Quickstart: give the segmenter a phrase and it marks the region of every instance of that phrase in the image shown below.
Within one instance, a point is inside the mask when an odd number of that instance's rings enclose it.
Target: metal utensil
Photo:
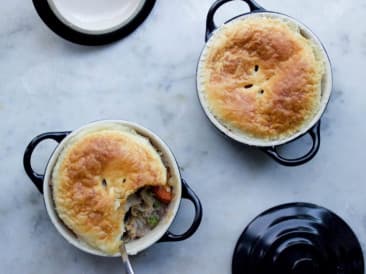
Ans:
[[[129,258],[124,242],[122,241],[121,245],[120,246],[120,251],[123,263],[124,263],[125,269],[126,274],[134,274],[134,272],[131,265]]]

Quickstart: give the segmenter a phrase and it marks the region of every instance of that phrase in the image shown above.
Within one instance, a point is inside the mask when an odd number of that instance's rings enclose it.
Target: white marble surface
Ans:
[[[109,46],[93,48],[75,45],[63,40],[51,32],[37,16],[30,0],[15,0],[2,2],[0,10],[0,172],[2,176],[0,198],[0,272],[8,274],[70,274],[123,273],[120,260],[94,257],[76,250],[59,236],[49,220],[41,196],[24,173],[22,163],[24,148],[33,136],[46,131],[74,129],[90,121],[107,118],[131,120],[151,128],[171,146],[183,170],[184,176],[200,197],[204,207],[204,218],[199,230],[191,239],[178,243],[158,244],[132,259],[137,273],[201,273],[216,274],[230,273],[233,248],[241,232],[251,219],[265,209],[280,203],[295,201],[313,202],[327,207],[338,213],[353,227],[365,251],[366,245],[366,218],[364,174],[366,130],[365,124],[366,108],[365,74],[366,46],[366,2],[361,0],[322,0],[295,1],[258,0],[264,7],[291,15],[301,20],[315,31],[326,46],[333,62],[335,83],[333,96],[323,120],[321,149],[316,158],[305,166],[292,168],[281,167],[259,151],[230,143],[217,133],[207,121],[198,103],[195,87],[195,72],[197,60],[203,45],[205,15],[213,0],[159,0],[148,20],[135,32],[124,40]],[[192,218],[192,207],[185,201],[174,224],[173,231],[183,231]],[[34,166],[41,172],[54,144],[49,142],[42,145],[34,157]],[[222,18],[231,13],[220,12]],[[305,138],[299,146],[308,144]]]

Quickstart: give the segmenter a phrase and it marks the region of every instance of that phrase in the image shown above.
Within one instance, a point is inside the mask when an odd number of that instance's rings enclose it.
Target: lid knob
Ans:
[[[320,274],[318,265],[310,258],[303,258],[298,260],[293,264],[292,271],[295,274],[310,274],[308,273],[316,274]]]

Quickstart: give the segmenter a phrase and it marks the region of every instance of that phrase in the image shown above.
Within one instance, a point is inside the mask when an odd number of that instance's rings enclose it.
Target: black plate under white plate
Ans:
[[[235,248],[232,265],[232,274],[309,274],[364,274],[364,262],[361,248],[357,238],[349,226],[339,217],[325,208],[305,203],[292,203],[275,207],[266,211],[258,216],[249,224],[240,237]]]
[[[46,25],[58,35],[72,42],[85,45],[101,45],[113,42],[126,36],[135,30],[147,18],[157,0],[109,0],[105,1],[95,0],[33,0],[33,3],[39,15]]]

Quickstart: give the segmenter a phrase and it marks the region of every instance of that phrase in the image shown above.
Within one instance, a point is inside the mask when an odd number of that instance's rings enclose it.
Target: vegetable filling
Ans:
[[[157,186],[159,187],[144,187],[129,197],[126,206],[126,213],[124,222],[125,224],[125,232],[122,239],[126,242],[140,238],[150,231],[155,228],[165,215],[168,207],[172,199],[172,194],[171,187]]]

